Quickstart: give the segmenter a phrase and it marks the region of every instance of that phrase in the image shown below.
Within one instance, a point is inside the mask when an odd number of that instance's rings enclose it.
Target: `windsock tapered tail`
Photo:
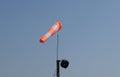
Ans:
[[[48,31],[45,35],[43,35],[39,41],[41,42],[39,43],[43,43],[47,41],[49,37],[53,36],[53,35],[61,30],[62,26],[61,22],[58,22],[54,23],[54,24]]]

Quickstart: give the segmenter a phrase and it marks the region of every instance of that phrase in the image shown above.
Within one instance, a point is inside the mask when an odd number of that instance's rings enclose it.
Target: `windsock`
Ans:
[[[43,43],[47,41],[49,37],[53,36],[54,34],[61,30],[62,26],[61,22],[55,22],[54,24],[48,31],[45,35],[43,35],[39,41],[41,42],[39,43]]]

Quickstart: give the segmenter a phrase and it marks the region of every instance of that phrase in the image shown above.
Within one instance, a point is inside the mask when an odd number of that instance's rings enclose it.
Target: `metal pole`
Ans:
[[[56,54],[56,58],[58,61],[58,54],[59,42],[59,34],[57,32],[57,48],[56,52],[57,50]]]
[[[60,77],[60,65],[59,67],[60,60],[56,60],[56,68],[57,68],[56,72],[56,76],[59,77]]]
[[[57,32],[57,48],[56,59],[57,59],[56,62],[56,77],[60,77],[60,65],[59,67],[60,60],[58,60],[58,53],[59,41],[59,34]]]

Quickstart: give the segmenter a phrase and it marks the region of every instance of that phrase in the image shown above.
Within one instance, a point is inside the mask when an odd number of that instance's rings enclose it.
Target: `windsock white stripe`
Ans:
[[[51,36],[51,35],[48,31],[45,35],[47,38]]]
[[[58,29],[58,26],[54,25],[52,27],[55,31],[56,33]]]

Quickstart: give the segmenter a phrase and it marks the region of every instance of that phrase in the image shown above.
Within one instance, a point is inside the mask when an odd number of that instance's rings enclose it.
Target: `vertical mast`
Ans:
[[[59,41],[59,35],[57,31],[57,45],[56,56],[56,60],[57,58],[56,63],[56,77],[60,77],[60,65],[59,67],[60,60],[58,60],[58,53]]]

